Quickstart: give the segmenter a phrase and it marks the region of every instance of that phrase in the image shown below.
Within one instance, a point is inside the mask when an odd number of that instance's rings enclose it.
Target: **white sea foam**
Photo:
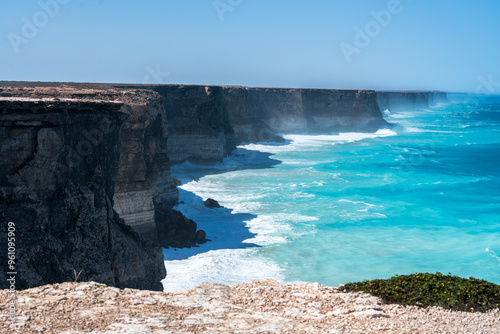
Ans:
[[[255,248],[250,249],[227,249],[215,250],[199,254],[183,260],[165,261],[166,266],[168,273],[167,277],[162,281],[165,292],[174,292],[193,288],[204,282],[214,282],[232,285],[249,281],[253,279],[264,279],[271,278],[281,282],[283,279],[282,269],[275,263],[260,256]]]
[[[321,147],[325,145],[329,145],[343,143],[350,143],[372,138],[385,137],[397,135],[395,131],[388,129],[380,129],[374,133],[361,133],[355,132],[343,133],[328,135],[291,135],[293,134],[284,135],[284,138],[292,141],[289,145],[270,145],[266,143],[249,144],[241,147],[244,149],[270,153],[274,153],[290,151],[294,151],[309,150]]]
[[[345,199],[341,199],[337,201],[342,202],[346,202],[354,204],[361,204],[371,207],[375,207],[376,205],[360,201],[353,201]]]
[[[484,250],[492,256],[492,257],[498,261],[498,265],[500,266],[500,256],[499,256],[492,250],[488,248],[487,248]]]
[[[249,231],[255,234],[255,237],[246,241],[261,246],[268,246],[274,244],[284,243],[287,242],[287,238],[299,237],[301,233],[294,230],[290,225],[290,223],[298,223],[309,222],[318,220],[318,218],[314,217],[297,214],[279,213],[271,215],[260,215],[248,222]]]
[[[174,169],[174,177],[185,177],[181,186],[180,201],[185,202],[175,207],[189,218],[196,221],[199,229],[207,231],[207,236],[211,241],[196,248],[184,249],[164,249],[166,267],[168,272],[167,278],[163,282],[165,291],[173,291],[192,288],[203,282],[218,282],[226,284],[234,284],[260,278],[271,278],[279,280],[283,280],[282,269],[279,265],[259,255],[259,248],[252,247],[248,248],[243,247],[255,245],[263,247],[288,242],[288,238],[293,238],[301,235],[292,228],[291,224],[295,223],[315,221],[316,217],[290,213],[279,213],[255,215],[250,214],[260,209],[262,193],[256,192],[251,196],[246,192],[239,193],[238,189],[231,189],[230,185],[233,172],[216,175],[209,175],[200,178],[196,181],[187,179],[187,174],[184,169],[177,174],[178,169]],[[215,199],[226,208],[219,209],[206,209],[202,201],[210,197]],[[188,164],[192,174],[198,166]],[[244,173],[263,173],[258,170],[248,170]]]

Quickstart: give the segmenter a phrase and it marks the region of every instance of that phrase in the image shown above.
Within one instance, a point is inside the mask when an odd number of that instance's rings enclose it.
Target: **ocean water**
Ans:
[[[164,249],[168,276],[163,282],[166,292],[191,288],[203,282],[218,282],[230,285],[258,278],[272,278],[282,282],[318,282],[325,285],[336,286],[341,283],[419,272],[443,272],[465,277],[476,277],[500,284],[500,98],[467,98],[450,95],[451,103],[416,111],[385,112],[385,118],[396,126],[373,133],[345,133],[316,136],[284,134],[287,144],[251,144],[241,146],[221,164],[209,167],[186,163],[173,167],[173,175],[182,181],[180,204],[175,208],[198,223],[212,241],[190,249]],[[202,200],[213,197],[226,208],[213,210],[203,207]]]

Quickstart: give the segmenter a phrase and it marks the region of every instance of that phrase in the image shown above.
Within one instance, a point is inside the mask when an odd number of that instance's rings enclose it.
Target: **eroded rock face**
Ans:
[[[0,160],[1,168],[0,183],[1,257],[6,259],[7,222],[15,223],[16,243],[16,289],[23,289],[43,284],[75,280],[74,274],[81,271],[80,279],[94,279],[110,285],[143,289],[161,289],[161,280],[166,276],[161,249],[144,240],[123,223],[111,206],[119,160],[120,138],[120,128],[128,116],[122,109],[123,103],[28,99],[18,98],[14,101],[0,98]],[[2,263],[0,276],[5,277],[6,267]],[[7,288],[7,281],[1,280],[0,287]]]
[[[387,125],[378,106],[375,91],[307,89],[258,88],[240,87],[163,85],[147,87],[160,93],[165,108],[169,131],[168,148],[171,163],[180,163],[187,160],[199,163],[211,163],[220,161],[238,145],[244,143],[283,141],[276,133],[325,133],[339,131],[373,132]]]
[[[163,105],[154,92],[147,91],[143,94],[148,94],[141,103],[135,103],[126,98],[121,99],[126,103],[125,110],[131,116],[122,128],[121,137],[122,145],[120,151],[120,163],[115,188],[114,207],[121,217],[140,234],[152,241],[157,241],[155,211],[157,206],[173,207],[178,200],[178,191],[171,174],[167,147],[168,131]]]
[[[432,107],[438,103],[447,103],[447,94],[444,92],[432,91],[428,92],[424,91],[381,91],[376,93],[379,106],[381,110],[400,111],[413,111],[417,109]]]
[[[228,139],[233,131],[228,121],[227,111],[225,107],[223,87],[207,86],[164,85],[149,87],[160,94],[165,108],[165,113],[168,123],[168,148],[170,160],[173,164],[189,160],[194,162],[211,163],[220,161],[236,147]]]

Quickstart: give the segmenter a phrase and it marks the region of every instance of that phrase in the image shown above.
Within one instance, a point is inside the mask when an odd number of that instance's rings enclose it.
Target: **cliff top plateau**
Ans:
[[[191,290],[169,293],[112,288],[95,282],[53,284],[17,292],[18,314],[15,323],[11,324],[7,311],[10,303],[7,289],[0,291],[1,326],[1,333],[104,333],[108,334],[129,333],[350,333],[497,333],[500,326],[500,310],[494,310],[487,313],[470,313],[451,311],[436,307],[423,308],[382,303],[380,299],[361,293],[345,293],[338,289],[317,284],[291,284],[281,285],[271,280],[263,280],[230,286],[218,284],[203,284]]]

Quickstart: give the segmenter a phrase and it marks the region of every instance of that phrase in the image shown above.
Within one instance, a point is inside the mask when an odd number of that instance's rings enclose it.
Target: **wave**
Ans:
[[[267,279],[272,278],[278,281],[282,282],[284,278],[281,268],[274,262],[259,255],[257,249],[242,249],[230,250],[225,249],[221,250],[216,250],[205,253],[198,254],[187,259],[170,261],[165,261],[168,275],[162,282],[165,292],[175,292],[181,290],[191,289],[199,285],[204,282],[211,282],[232,285],[249,281],[253,279]]]
[[[269,153],[275,153],[291,151],[296,151],[313,150],[327,145],[331,145],[347,143],[351,143],[367,139],[371,139],[375,138],[393,136],[397,135],[397,133],[390,129],[380,129],[374,133],[363,133],[353,132],[324,135],[297,135],[289,134],[283,136],[285,139],[291,141],[289,145],[275,145],[267,143],[248,144],[240,147],[248,150],[252,150]]]
[[[500,256],[499,256],[492,250],[488,248],[486,248],[485,251],[491,255],[489,256],[491,256],[498,261],[498,265],[500,266]]]
[[[376,205],[360,201],[353,201],[345,199],[341,199],[337,201],[342,202],[346,202],[354,204],[361,204],[365,205],[369,207],[375,207]]]

